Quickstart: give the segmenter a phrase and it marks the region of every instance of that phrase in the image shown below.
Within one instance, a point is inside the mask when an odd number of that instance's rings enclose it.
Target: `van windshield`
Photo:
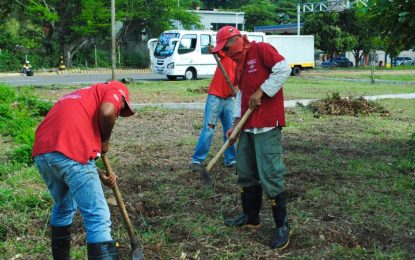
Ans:
[[[154,52],[154,56],[158,58],[163,58],[171,56],[179,39],[180,35],[179,33],[164,33],[160,35],[160,36]]]

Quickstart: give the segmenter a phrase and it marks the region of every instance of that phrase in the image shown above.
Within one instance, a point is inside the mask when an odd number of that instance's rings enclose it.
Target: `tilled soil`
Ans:
[[[295,156],[310,154],[311,158],[316,150],[315,145],[307,140],[307,131],[301,134],[289,131],[285,133],[284,145],[287,155],[286,163],[288,170],[286,178],[289,197],[288,209],[293,231],[291,245],[284,252],[276,252],[269,249],[268,245],[274,226],[268,201],[264,197],[262,215],[262,228],[253,233],[245,230],[224,228],[223,218],[232,217],[240,212],[239,187],[235,184],[236,178],[233,169],[225,168],[220,160],[211,172],[216,184],[214,190],[207,189],[202,185],[197,173],[191,173],[188,168],[199,133],[203,117],[203,111],[179,110],[172,111],[155,109],[140,111],[130,118],[119,118],[111,140],[111,149],[108,155],[114,170],[119,176],[119,185],[131,219],[143,240],[147,259],[208,259],[215,258],[272,259],[276,257],[311,256],[324,257],[325,251],[330,252],[333,244],[352,249],[365,248],[370,251],[375,247],[387,250],[397,246],[406,247],[414,252],[410,231],[397,234],[371,222],[376,213],[366,219],[355,220],[350,217],[342,204],[332,205],[340,201],[329,196],[321,200],[316,200],[304,194],[316,186],[334,196],[344,196],[342,189],[359,183],[359,179],[352,180],[342,174],[342,164],[334,172],[326,172],[323,168],[302,168]],[[123,259],[129,255],[129,241],[120,215],[116,206],[111,206],[114,237],[121,238]],[[358,149],[353,146],[323,137],[320,145],[327,145],[343,156],[345,166],[348,158],[358,156]],[[210,153],[212,157],[222,144],[222,130],[219,123]],[[337,125],[340,135],[348,122]],[[76,243],[82,245],[83,236],[79,236]],[[112,197],[110,190],[106,190],[107,197]]]

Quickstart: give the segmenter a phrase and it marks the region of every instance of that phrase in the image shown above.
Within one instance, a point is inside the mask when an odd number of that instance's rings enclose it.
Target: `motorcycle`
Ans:
[[[23,66],[22,73],[23,75],[28,76],[33,76],[33,72],[32,68],[29,63],[30,62],[26,62]]]

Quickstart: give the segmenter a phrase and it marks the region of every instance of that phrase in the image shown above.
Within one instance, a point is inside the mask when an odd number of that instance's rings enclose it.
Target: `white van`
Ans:
[[[208,45],[216,45],[216,32],[208,30],[203,31],[183,30],[170,30],[162,33],[159,37],[152,56],[150,48],[150,61],[153,73],[166,75],[169,80],[175,80],[178,76],[188,80],[195,79],[199,76],[213,75],[217,65],[213,55],[208,50]],[[262,43],[265,39],[265,34],[261,32],[241,32],[241,34],[247,34],[249,40],[254,40]],[[152,38],[150,41],[155,42]]]

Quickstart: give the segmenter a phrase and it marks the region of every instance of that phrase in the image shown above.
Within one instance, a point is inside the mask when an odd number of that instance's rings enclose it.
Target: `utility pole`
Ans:
[[[116,78],[116,46],[115,35],[116,37],[115,28],[115,0],[111,0],[111,28],[112,35],[111,33],[112,47],[111,52],[112,70],[112,80],[115,80]]]

